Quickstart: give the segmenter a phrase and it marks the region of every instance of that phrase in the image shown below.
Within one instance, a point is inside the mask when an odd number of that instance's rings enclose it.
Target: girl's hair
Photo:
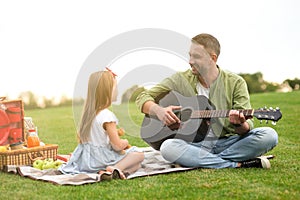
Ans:
[[[99,71],[90,75],[88,85],[88,91],[87,96],[83,110],[79,127],[78,137],[79,143],[85,143],[89,141],[90,136],[90,132],[93,121],[98,113],[102,110],[109,107],[112,102],[112,95],[114,84],[114,77],[111,72],[107,71]]]

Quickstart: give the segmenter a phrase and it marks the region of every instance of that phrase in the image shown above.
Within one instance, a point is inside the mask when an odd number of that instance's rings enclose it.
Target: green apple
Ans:
[[[54,162],[54,168],[57,169],[61,166],[59,165],[62,165],[62,162],[58,160],[57,160],[55,161]]]
[[[44,161],[40,159],[37,159],[39,160],[35,160],[33,163],[33,166],[34,168],[42,170],[42,168]]]
[[[54,162],[52,161],[48,161],[44,160],[44,162],[42,166],[43,171],[45,169],[49,169],[54,168]]]
[[[54,162],[53,158],[47,158],[43,161],[50,162]]]

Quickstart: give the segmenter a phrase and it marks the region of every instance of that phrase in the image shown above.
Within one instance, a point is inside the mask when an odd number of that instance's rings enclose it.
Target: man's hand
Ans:
[[[250,126],[249,125],[246,121],[246,119],[243,113],[237,110],[230,110],[229,115],[229,119],[230,123],[234,125],[237,133],[241,134],[246,133],[250,130]]]
[[[178,110],[179,110],[183,107],[179,106],[171,106],[173,105],[164,108],[152,101],[149,101],[145,102],[142,109],[143,113],[149,114],[150,115],[154,115],[158,117],[162,122],[164,124],[168,126],[175,123],[180,123],[180,119],[175,115],[173,111]]]
[[[181,108],[181,106],[169,106],[164,108],[157,105],[157,107],[155,109],[155,113],[158,118],[166,125],[168,126],[175,123],[180,123],[180,119],[175,115],[173,111],[176,110],[180,110]]]
[[[239,125],[245,122],[246,121],[245,117],[243,113],[238,111],[239,110],[230,110],[229,115],[229,120],[231,124],[235,125]]]

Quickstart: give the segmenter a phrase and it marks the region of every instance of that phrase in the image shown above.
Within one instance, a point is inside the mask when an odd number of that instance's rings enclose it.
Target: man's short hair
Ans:
[[[215,53],[217,56],[218,57],[220,53],[220,44],[218,40],[213,36],[209,34],[203,33],[202,34],[196,35],[196,36],[192,38],[192,41],[197,43],[201,45],[210,53]]]

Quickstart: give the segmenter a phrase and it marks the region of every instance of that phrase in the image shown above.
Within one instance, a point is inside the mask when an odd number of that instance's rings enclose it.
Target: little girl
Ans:
[[[80,173],[100,173],[113,174],[117,169],[120,178],[125,179],[126,177],[123,172],[131,174],[141,167],[140,166],[144,158],[144,154],[142,152],[138,152],[136,147],[126,148],[129,144],[127,139],[120,139],[117,129],[118,120],[114,114],[108,109],[113,101],[115,101],[117,96],[117,82],[115,78],[116,75],[110,71],[98,71],[90,75],[88,86],[88,92],[82,116],[78,135],[79,143],[67,164],[60,167],[59,170],[63,173],[69,173],[73,174]],[[125,154],[119,152],[126,149]]]

